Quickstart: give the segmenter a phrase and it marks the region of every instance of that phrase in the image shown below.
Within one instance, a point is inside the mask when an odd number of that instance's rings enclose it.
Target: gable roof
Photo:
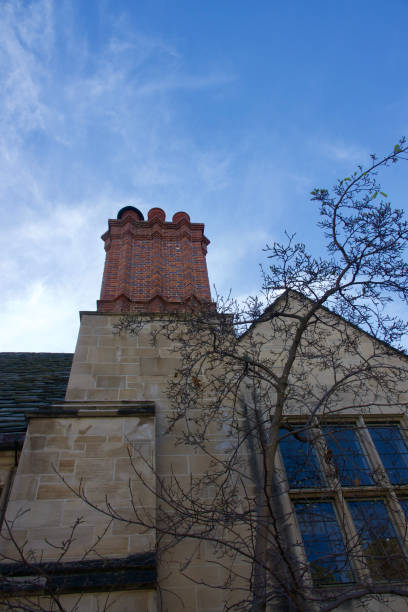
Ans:
[[[2,352],[0,356],[0,446],[9,445],[16,439],[23,439],[27,426],[27,421],[24,415],[25,412],[34,412],[48,407],[56,402],[60,402],[64,400],[73,357],[72,353],[58,353]]]
[[[299,291],[292,289],[286,289],[267,306],[257,320],[253,321],[246,331],[245,330],[239,338],[242,338],[259,323],[269,320],[271,314],[277,307],[280,301],[294,299],[298,301],[313,303],[314,300],[306,296]],[[350,321],[343,316],[333,311],[327,305],[321,304],[319,308],[353,328],[358,332],[379,343],[390,351],[402,357],[406,360],[408,359],[407,351],[401,348],[398,348],[381,339],[354,323]]]

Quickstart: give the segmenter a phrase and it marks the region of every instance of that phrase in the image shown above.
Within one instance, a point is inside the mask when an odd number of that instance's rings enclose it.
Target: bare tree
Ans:
[[[154,517],[133,502],[138,492],[131,489],[132,519],[116,510],[113,501],[97,506],[80,489],[77,493],[91,505],[116,520],[157,528],[159,554],[185,540],[209,543],[213,547],[209,561],[221,569],[225,581],[212,584],[204,575],[199,582],[225,590],[225,609],[261,611],[270,610],[328,611],[346,602],[371,596],[392,604],[392,596],[408,596],[408,565],[406,559],[408,501],[408,447],[405,442],[408,362],[400,344],[407,325],[394,314],[394,300],[408,304],[408,267],[404,260],[408,241],[408,227],[401,210],[393,210],[378,181],[378,171],[408,157],[408,147],[404,138],[381,160],[372,155],[369,165],[338,181],[332,190],[316,189],[311,193],[320,210],[320,225],[326,240],[326,257],[314,257],[289,234],[286,243],[266,246],[268,265],[263,270],[262,292],[243,303],[219,298],[216,309],[210,306],[177,315],[164,314],[154,321],[146,315],[123,315],[117,333],[139,334],[150,323],[152,345],[167,338],[180,364],[167,386],[172,408],[166,431],[207,461],[206,467],[186,481],[173,474],[164,477],[157,469],[155,485],[130,459],[134,478],[156,495],[158,509]],[[190,577],[189,566],[195,552],[179,566],[179,571]]]
[[[167,430],[208,458],[208,467],[202,475],[193,474],[188,486],[174,475],[164,478],[157,474],[156,495],[160,503],[155,523],[166,547],[185,538],[214,543],[213,562],[225,569],[226,581],[219,588],[232,589],[238,580],[242,594],[229,605],[231,609],[331,610],[345,601],[368,595],[408,595],[408,568],[402,543],[407,540],[403,497],[408,480],[403,431],[407,400],[407,360],[399,345],[407,325],[392,313],[395,298],[408,303],[408,267],[403,259],[408,241],[408,228],[401,211],[392,209],[376,177],[379,170],[407,157],[408,146],[403,138],[388,156],[378,160],[373,154],[369,167],[360,167],[350,176],[338,181],[332,191],[317,189],[311,192],[320,209],[320,223],[326,239],[327,257],[315,258],[294,237],[266,248],[269,265],[263,270],[262,296],[248,299],[245,304],[219,299],[216,311],[208,308],[178,316],[163,316],[152,332],[153,345],[163,334],[169,339],[181,363],[167,387],[173,410]],[[145,327],[146,317],[131,315],[122,318],[117,331],[137,334]],[[149,519],[136,510],[134,521],[147,524]],[[399,416],[399,429],[393,419]],[[188,562],[182,570],[188,575]]]

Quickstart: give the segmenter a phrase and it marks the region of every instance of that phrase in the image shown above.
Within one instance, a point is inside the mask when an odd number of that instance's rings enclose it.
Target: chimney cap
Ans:
[[[131,211],[136,213],[139,218],[140,222],[144,220],[144,216],[142,212],[138,209],[133,206],[128,205],[120,209],[117,215],[117,220],[121,219],[126,212],[130,212]]]

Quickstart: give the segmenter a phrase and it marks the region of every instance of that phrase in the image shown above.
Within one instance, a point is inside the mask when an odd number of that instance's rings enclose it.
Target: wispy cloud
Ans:
[[[1,261],[3,310],[0,350],[74,350],[79,309],[93,309],[98,298],[105,253],[99,237],[106,228],[106,221],[124,203],[134,203],[145,211],[157,202],[152,194],[184,184],[186,169],[202,189],[212,189],[225,181],[229,163],[222,153],[197,149],[193,141],[185,136],[171,96],[178,92],[203,91],[227,85],[234,77],[217,69],[191,73],[185,67],[183,58],[175,47],[157,37],[130,30],[124,18],[105,19],[108,31],[97,52],[74,27],[75,15],[69,3],[54,4],[51,0],[34,0],[30,3],[7,0],[0,7],[0,202],[2,219],[0,237],[6,247]]]
[[[236,79],[233,75],[214,74],[206,76],[195,76],[191,75],[179,76],[173,76],[155,81],[151,81],[141,86],[136,89],[137,94],[142,95],[149,95],[162,92],[176,90],[200,90],[226,84]]]
[[[259,290],[261,275],[259,267],[254,263],[270,238],[266,231],[249,229],[245,231],[239,230],[222,233],[210,248],[207,258],[210,277],[217,290],[224,294],[228,293],[230,288],[235,295],[239,287],[249,294],[255,294]],[[248,264],[249,258],[251,261],[252,273],[250,272]],[[255,261],[252,259],[255,254]]]
[[[365,163],[369,157],[369,152],[360,146],[350,143],[340,142],[326,143],[321,143],[321,150],[331,159],[342,162],[346,162],[352,165]]]

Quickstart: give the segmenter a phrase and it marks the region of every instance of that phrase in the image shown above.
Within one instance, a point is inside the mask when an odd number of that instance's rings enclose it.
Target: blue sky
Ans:
[[[0,351],[74,351],[81,310],[94,310],[100,289],[104,258],[101,236],[121,206],[133,203],[145,213],[153,206],[161,206],[170,218],[178,209],[187,211],[193,221],[205,223],[210,244],[208,258],[210,280],[223,293],[231,289],[237,297],[256,292],[260,284],[259,263],[265,260],[264,243],[281,239],[286,228],[318,253],[322,242],[314,225],[317,216],[308,194],[314,186],[330,186],[374,152],[385,154],[408,129],[408,48],[406,44],[407,0],[279,1],[210,0],[206,1],[42,0],[2,0],[0,7],[0,176],[2,310]],[[407,209],[407,165],[386,171],[382,185],[395,206]]]

